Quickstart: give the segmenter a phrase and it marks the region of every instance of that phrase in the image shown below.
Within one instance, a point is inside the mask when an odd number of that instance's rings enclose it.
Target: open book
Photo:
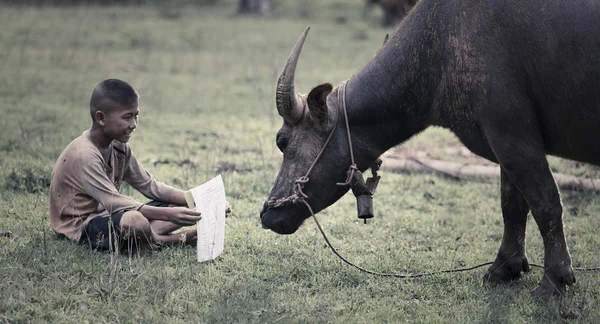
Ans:
[[[219,175],[209,181],[185,192],[185,196],[188,207],[196,210],[201,213],[202,218],[197,224],[197,233],[198,237],[197,246],[197,258],[198,262],[202,262],[212,260],[221,254],[224,248],[225,215],[226,205],[226,200],[223,181],[221,175]]]

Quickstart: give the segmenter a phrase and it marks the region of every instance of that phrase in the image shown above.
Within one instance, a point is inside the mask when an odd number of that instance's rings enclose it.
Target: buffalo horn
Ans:
[[[278,80],[276,95],[276,103],[279,114],[290,124],[295,124],[301,117],[303,113],[303,106],[301,102],[298,98],[295,92],[294,79],[296,67],[303,44],[311,27],[307,27],[290,54],[284,69]]]

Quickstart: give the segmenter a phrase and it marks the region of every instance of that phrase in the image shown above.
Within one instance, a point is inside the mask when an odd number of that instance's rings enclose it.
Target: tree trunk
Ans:
[[[270,4],[270,0],[239,0],[238,11],[239,14],[259,14],[263,15],[269,12],[271,6]]]

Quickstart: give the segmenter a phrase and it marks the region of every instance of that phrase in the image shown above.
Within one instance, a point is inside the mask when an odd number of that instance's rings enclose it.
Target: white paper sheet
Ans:
[[[221,175],[219,175],[205,183],[186,192],[186,199],[190,207],[201,213],[202,218],[197,224],[197,232],[198,236],[197,247],[197,262],[203,262],[212,260],[221,254],[224,248],[225,215],[226,205],[226,199],[223,181]]]

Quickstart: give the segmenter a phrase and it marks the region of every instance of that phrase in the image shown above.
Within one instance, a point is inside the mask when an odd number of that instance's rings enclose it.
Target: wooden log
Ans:
[[[403,159],[388,158],[384,159],[380,170],[396,172],[437,172],[458,179],[471,181],[476,180],[495,179],[499,179],[500,175],[500,168],[497,166],[493,166],[470,164],[421,158],[411,157]],[[573,176],[557,173],[553,173],[557,185],[562,189],[583,191],[600,193],[600,179],[594,179],[580,178]]]

